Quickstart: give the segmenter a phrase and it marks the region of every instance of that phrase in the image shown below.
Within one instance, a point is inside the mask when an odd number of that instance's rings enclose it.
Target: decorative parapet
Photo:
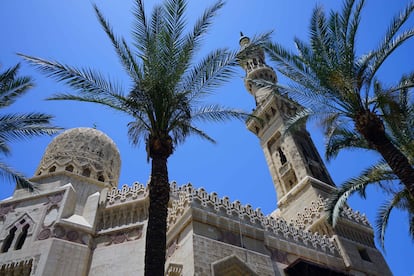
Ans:
[[[107,194],[107,201],[109,205],[117,204],[122,203],[140,198],[144,198],[147,195],[148,191],[147,187],[146,187],[138,182],[134,182],[133,186],[129,186],[125,184],[123,185],[121,189],[116,188],[118,187],[112,187]]]
[[[182,264],[178,264],[170,263],[167,269],[166,274],[168,276],[179,276],[183,275],[183,266]]]
[[[363,226],[371,227],[371,226],[365,214],[361,214],[359,211],[355,211],[351,208],[347,206],[344,206],[342,209],[341,213],[341,217],[345,218],[351,221],[361,224],[365,225]]]
[[[296,218],[292,218],[290,222],[300,229],[306,229],[307,226],[310,226],[316,221],[323,216],[327,206],[328,199],[324,199],[319,195],[317,201],[311,201],[310,206],[305,208],[301,213],[297,213]],[[351,208],[347,206],[343,206],[341,213],[341,217],[362,225],[369,227],[371,227],[365,215],[357,211],[355,211]]]
[[[261,228],[272,236],[275,236],[283,240],[294,242],[315,250],[321,250],[329,254],[336,255],[338,254],[337,248],[331,238],[297,228],[293,223],[287,223],[283,218],[273,218],[269,216],[264,216],[260,209],[254,209],[249,205],[243,205],[238,201],[230,202],[228,197],[219,198],[216,193],[207,193],[203,188],[195,189],[190,183],[181,187],[173,186],[171,190],[175,200],[172,201],[172,205],[169,209],[168,230],[177,221],[187,208],[199,206],[205,209],[211,207],[210,211],[226,215],[237,220],[243,220],[244,223],[251,224]]]
[[[0,264],[0,275],[34,275],[35,273],[33,268],[35,261],[36,261],[34,257],[31,258],[23,260],[17,260],[13,262],[10,263]]]
[[[306,227],[311,225],[322,216],[324,215],[325,205],[326,203],[324,199],[319,195],[317,200],[315,201],[311,201],[310,205],[309,207],[305,207],[301,213],[297,213],[296,218],[292,218],[290,222],[300,229],[305,229]]]
[[[326,236],[304,230],[307,225],[311,224],[320,217],[324,210],[326,202],[321,196],[317,201],[311,203],[310,207],[305,209],[303,213],[299,213],[296,219],[289,223],[281,218],[274,218],[270,216],[265,216],[259,208],[254,209],[249,205],[242,205],[238,200],[231,202],[228,197],[219,198],[216,192],[209,193],[203,188],[196,189],[190,183],[182,186],[177,186],[176,182],[172,182],[170,187],[171,197],[171,205],[168,210],[169,211],[167,224],[168,230],[172,227],[188,208],[200,206],[203,209],[209,208],[211,212],[219,213],[237,220],[242,220],[244,223],[253,225],[262,229],[271,235],[287,241],[294,242],[315,250],[322,251],[333,255],[337,255],[338,251],[332,239]],[[120,189],[113,188],[108,192],[107,201],[109,205],[131,201],[140,198],[144,198],[148,193],[148,189],[141,184],[136,182],[132,187],[125,185]],[[343,214],[346,218],[360,223],[369,225],[365,217],[357,212],[352,211],[352,208],[344,209]]]

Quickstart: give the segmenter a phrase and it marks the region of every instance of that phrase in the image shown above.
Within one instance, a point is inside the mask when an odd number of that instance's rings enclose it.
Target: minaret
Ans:
[[[291,117],[303,107],[288,97],[268,87],[261,85],[258,81],[276,84],[277,80],[276,74],[272,68],[266,65],[263,49],[250,44],[250,39],[242,35],[240,42],[242,57],[240,64],[246,72],[245,85],[250,94],[254,96],[256,103],[256,107],[253,113],[254,117],[247,120],[246,124],[248,129],[258,137],[270,170],[277,196],[277,209],[270,215],[274,217],[281,217],[293,224],[297,228],[326,235],[335,240],[346,267],[352,275],[365,275],[368,270],[374,275],[392,275],[381,253],[375,248],[373,231],[365,217],[349,208],[345,207],[335,228],[328,224],[325,215],[325,203],[330,193],[336,189],[330,176],[306,129],[304,124],[296,128],[294,132],[287,132],[286,128]]]
[[[263,49],[255,46],[247,48],[250,44],[250,39],[243,35],[240,39],[241,51],[246,50],[245,57],[240,63],[246,72],[245,85],[250,94],[254,96],[256,103],[256,107],[253,114],[256,118],[249,119],[246,123],[248,129],[258,136],[270,170],[277,196],[279,210],[285,219],[291,219],[298,209],[303,208],[304,204],[317,199],[320,195],[324,198],[334,189],[334,185],[304,125],[300,126],[294,133],[286,132],[287,123],[293,114],[302,108],[299,104],[290,99],[286,95],[282,95],[267,87],[263,87],[256,82],[260,80],[269,83],[276,84],[277,78],[275,71],[265,63],[265,57]]]

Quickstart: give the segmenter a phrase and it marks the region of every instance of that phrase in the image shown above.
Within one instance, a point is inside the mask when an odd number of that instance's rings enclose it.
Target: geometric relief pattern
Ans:
[[[99,234],[94,240],[94,246],[95,248],[105,246],[109,246],[123,243],[138,240],[142,237],[143,231],[143,227],[141,224],[140,226],[132,228],[126,229],[121,229],[116,231],[105,233]]]
[[[308,226],[310,226],[324,214],[326,209],[327,203],[329,199],[324,199],[319,195],[317,201],[311,201],[310,206],[305,208],[301,213],[297,213],[296,218],[291,218],[291,223],[300,229],[304,229]],[[368,220],[365,215],[353,210],[347,206],[343,206],[340,215],[341,217],[359,224],[369,227],[371,227]]]
[[[169,230],[190,207],[204,209],[218,214],[243,224],[249,224],[261,228],[271,236],[290,242],[296,243],[311,249],[321,251],[327,254],[338,256],[338,250],[336,244],[332,238],[298,228],[294,223],[289,223],[283,219],[264,215],[259,208],[254,209],[249,205],[242,205],[238,200],[231,202],[228,197],[219,198],[217,193],[208,193],[202,188],[195,189],[190,183],[182,186],[177,186],[174,181],[170,186],[171,204],[168,210],[167,229]],[[123,201],[131,200],[140,196],[148,196],[145,188],[140,184],[136,184],[132,187],[124,187],[120,190],[112,189],[107,196],[107,204]],[[221,239],[231,241],[236,245],[239,243],[230,232],[221,233]],[[312,210],[319,210],[319,202],[315,202]]]
[[[300,229],[293,224],[287,222],[281,218],[275,218],[263,215],[260,209],[254,209],[249,205],[243,205],[238,201],[231,202],[228,197],[219,198],[216,193],[207,193],[203,188],[195,189],[190,183],[178,188],[174,182],[171,186],[171,194],[174,199],[169,209],[168,228],[170,228],[176,223],[178,219],[190,206],[194,208],[208,209],[209,211],[218,213],[222,216],[226,216],[236,221],[242,222],[244,224],[250,224],[261,228],[269,234],[283,240],[296,243],[309,248],[327,253],[327,254],[338,255],[338,250],[334,240],[325,235],[321,235],[318,233],[314,233]],[[232,240],[235,245],[239,242],[233,239],[232,234],[223,232],[221,236],[223,240]]]
[[[144,185],[137,182],[134,182],[133,186],[123,185],[121,189],[114,187],[108,191],[107,196],[107,202],[111,205],[119,203],[122,203],[126,201],[133,200],[140,198],[144,198],[148,192],[146,187]]]
[[[90,235],[81,231],[74,230],[70,228],[63,227],[58,225],[59,226],[52,227],[48,227],[44,228],[39,232],[38,236],[38,240],[44,240],[50,238],[56,238],[73,242],[81,244],[89,245],[90,239]]]

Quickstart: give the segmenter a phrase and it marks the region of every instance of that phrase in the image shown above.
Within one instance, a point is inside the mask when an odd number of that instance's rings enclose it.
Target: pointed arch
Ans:
[[[257,276],[259,275],[244,262],[234,255],[232,255],[222,259],[211,264],[212,268],[212,275],[215,276],[219,276],[217,275],[224,276]]]

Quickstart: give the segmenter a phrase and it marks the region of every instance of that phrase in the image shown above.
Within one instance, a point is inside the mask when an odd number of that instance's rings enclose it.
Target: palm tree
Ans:
[[[124,39],[115,35],[111,27],[98,8],[94,6],[95,11],[101,25],[111,41],[125,71],[130,77],[132,84],[131,89],[125,92],[121,88],[92,69],[79,69],[53,61],[22,55],[27,61],[36,66],[47,75],[67,84],[78,93],[72,94],[60,94],[53,96],[51,100],[73,100],[100,104],[129,115],[133,119],[127,124],[129,138],[133,144],[138,144],[141,140],[145,141],[147,153],[152,162],[151,177],[149,187],[150,204],[146,238],[145,275],[164,275],[166,244],[167,209],[170,189],[168,180],[167,161],[177,145],[183,142],[190,134],[197,135],[214,143],[214,140],[193,123],[203,121],[222,121],[232,118],[246,119],[246,114],[237,110],[228,109],[218,105],[200,105],[202,99],[210,94],[212,90],[224,82],[235,72],[237,56],[235,52],[219,49],[212,52],[195,64],[196,54],[200,47],[202,38],[209,28],[215,15],[223,7],[223,2],[220,0],[206,10],[189,33],[185,33],[186,27],[184,16],[188,3],[183,0],[166,0],[162,6],[155,6],[149,18],[144,9],[143,0],[136,0],[133,15],[135,20],[132,35],[134,50],[130,47]]]
[[[327,136],[338,130],[355,132],[362,137],[369,146],[379,152],[394,173],[405,186],[410,195],[414,197],[414,169],[404,152],[394,145],[386,132],[382,117],[378,112],[376,98],[372,95],[376,80],[376,74],[384,62],[395,50],[414,35],[414,27],[400,32],[403,26],[414,10],[414,2],[409,3],[405,9],[393,19],[378,47],[361,57],[356,56],[356,36],[360,21],[361,11],[364,5],[364,0],[345,0],[341,12],[332,12],[327,16],[322,8],[318,6],[313,11],[310,27],[310,42],[306,43],[296,38],[295,42],[298,53],[296,54],[275,43],[268,43],[266,49],[270,57],[277,65],[278,70],[294,82],[286,86],[277,85],[279,93],[287,93],[305,107],[292,121],[301,121],[305,118],[312,117],[319,120],[324,128]],[[407,89],[414,86],[414,82],[412,78],[401,84],[400,89]]]
[[[53,116],[41,113],[6,113],[0,115],[0,153],[6,156],[11,153],[10,142],[25,140],[35,136],[46,135],[52,135],[61,129],[50,125]],[[24,95],[29,89],[33,87],[33,82],[31,78],[27,76],[18,76],[19,64],[0,72],[0,109],[10,107],[19,97]],[[4,178],[16,182],[18,187],[26,188],[32,191],[36,187],[23,174],[15,170],[3,162],[0,162],[0,175]]]
[[[374,184],[378,186],[389,195],[392,197],[382,204],[378,212],[376,222],[376,228],[380,244],[384,249],[384,243],[385,233],[391,211],[395,208],[397,208],[408,212],[409,222],[409,233],[414,240],[414,198],[410,196],[409,192],[404,185],[394,185],[400,180],[384,160],[380,160],[378,163],[366,169],[358,176],[350,179],[343,184],[332,196],[328,204],[328,211],[331,222],[335,224],[339,216],[341,209],[349,197],[356,192],[365,199],[366,195],[366,189],[368,185]],[[408,157],[410,164],[414,164],[414,106],[412,100],[412,96],[409,89],[401,89],[406,82],[414,79],[414,74],[403,77],[398,84],[392,87],[385,88],[379,81],[375,81],[374,86],[374,91],[375,99],[378,111],[384,123],[386,133],[396,147]],[[363,137],[356,132],[351,131],[341,128],[337,128],[329,137],[326,150],[326,157],[329,159],[336,156],[340,149],[347,149],[360,148],[370,150],[370,146]]]

